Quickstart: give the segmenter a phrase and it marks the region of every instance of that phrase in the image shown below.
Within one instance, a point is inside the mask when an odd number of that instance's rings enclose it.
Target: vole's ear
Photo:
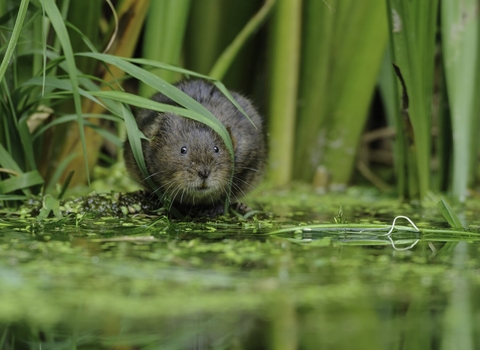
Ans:
[[[229,134],[230,137],[232,141],[234,151],[236,151],[237,146],[237,142],[236,139],[231,131],[231,129],[228,125],[226,128],[226,129]]]

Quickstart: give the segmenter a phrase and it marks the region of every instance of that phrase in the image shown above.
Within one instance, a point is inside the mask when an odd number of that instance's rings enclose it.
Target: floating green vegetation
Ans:
[[[422,209],[405,205],[393,207],[390,199],[381,199],[375,191],[352,188],[348,194],[317,195],[300,185],[288,193],[262,189],[247,198],[250,206],[260,208],[263,203],[278,203],[246,218],[236,215],[187,221],[173,220],[159,212],[141,210],[126,214],[112,206],[126,200],[114,195],[95,194],[79,199],[62,201],[48,217],[39,219],[41,201],[16,211],[4,209],[0,224],[0,331],[5,349],[24,339],[41,348],[67,343],[81,349],[115,346],[153,346],[179,349],[198,343],[199,336],[214,347],[232,348],[236,343],[245,348],[267,348],[280,337],[307,349],[316,349],[320,343],[339,349],[354,341],[362,348],[371,349],[371,337],[380,329],[389,336],[377,339],[380,348],[398,338],[415,339],[417,330],[413,327],[399,328],[394,325],[404,319],[432,326],[458,307],[449,299],[461,292],[477,293],[480,288],[478,252],[480,247],[479,223],[473,214],[478,208],[477,202],[467,202],[467,209],[459,212],[464,228],[449,229],[432,198],[432,206]],[[398,219],[394,231],[388,234],[394,217],[392,213],[410,216],[415,226]],[[444,338],[432,329],[421,345],[425,346]],[[432,301],[442,310],[434,317],[422,308]],[[454,223],[458,219],[453,210],[443,203],[443,208]],[[359,331],[345,333],[348,324]],[[473,306],[466,311],[468,316],[476,310]],[[471,331],[472,336],[480,331],[476,326]],[[411,305],[406,313],[404,305]],[[334,321],[337,327],[327,325]]]

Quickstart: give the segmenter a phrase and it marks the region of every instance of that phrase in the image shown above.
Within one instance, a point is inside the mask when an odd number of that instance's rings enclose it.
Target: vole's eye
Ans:
[[[219,152],[219,148],[217,146],[213,146],[215,147],[213,148],[215,153],[218,153]]]
[[[181,154],[186,154],[187,152],[187,147],[183,146],[181,149]]]

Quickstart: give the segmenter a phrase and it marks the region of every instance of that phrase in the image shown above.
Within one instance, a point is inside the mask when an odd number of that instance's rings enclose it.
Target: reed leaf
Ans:
[[[173,113],[179,115],[201,122],[211,128],[221,136],[230,152],[233,152],[233,147],[228,133],[221,123],[219,122],[217,118],[213,117],[215,119],[208,118],[197,109],[195,110],[191,110],[166,104],[162,104],[155,101],[127,93],[118,91],[100,91],[91,93],[97,97],[110,99],[134,106],[153,110],[164,113],[165,112]],[[230,147],[228,144],[228,140],[230,140]],[[184,95],[188,98],[190,96]]]
[[[29,195],[32,193],[28,189],[34,186],[39,185],[43,185],[44,181],[43,178],[37,170],[33,170],[35,171],[26,172],[2,181],[0,181],[0,194],[4,194],[13,192],[19,190],[24,190],[25,195]]]
[[[22,170],[13,157],[12,157],[10,152],[1,144],[0,145],[0,166],[8,170],[13,171],[19,174],[23,172]]]
[[[443,57],[452,124],[453,142],[453,159],[451,184],[452,194],[457,201],[464,202],[467,192],[467,187],[472,174],[471,167],[472,152],[474,151],[473,140],[475,129],[474,117],[479,114],[475,109],[478,96],[477,84],[476,79],[478,75],[478,36],[479,32],[478,1],[474,0],[457,1],[447,0],[442,0],[441,23]]]
[[[151,2],[145,25],[143,44],[142,57],[148,59],[180,66],[180,56],[190,8],[191,0],[161,0]],[[168,71],[158,69],[150,71],[171,83],[178,80],[179,74],[173,71]],[[156,91],[147,84],[141,83],[139,87],[139,95],[147,97],[153,95]]]
[[[254,40],[244,40],[252,37],[253,32],[249,33],[251,21],[255,22],[255,14],[263,5],[265,1],[235,1],[213,0],[204,0],[200,1],[192,1],[191,12],[188,22],[184,51],[184,66],[194,71],[204,74],[209,74],[217,62],[224,67],[216,66],[224,71],[220,74],[214,73],[217,78],[222,76],[222,81],[231,88],[240,91],[250,91],[252,79],[256,79],[256,75],[250,74],[259,66],[258,54],[264,52],[263,48],[256,46],[257,40],[262,41],[261,36],[256,36]],[[222,62],[225,58],[219,58],[226,52],[226,61]],[[242,35],[247,34],[248,38]]]
[[[335,12],[337,1],[332,1],[328,3],[321,1],[305,1],[304,8],[303,46],[299,88],[299,105],[296,126],[296,132],[295,136],[296,142],[293,175],[296,180],[311,181],[314,171],[320,161],[320,155],[319,134],[320,128],[327,118],[327,106],[329,99],[328,83],[330,77],[329,73],[333,56],[331,48],[333,39]]]
[[[87,152],[86,140],[82,115],[82,108],[78,84],[77,70],[72,45],[64,21],[58,8],[53,0],[41,0],[42,5],[48,17],[51,22],[63,50],[67,67],[67,71],[72,85],[72,92],[75,110],[77,117],[77,121],[84,161],[85,171],[87,175],[87,181],[90,182],[89,171],[89,166]]]
[[[301,23],[302,1],[292,0],[279,0],[273,14],[273,21],[271,29],[271,46],[269,54],[271,58],[270,71],[269,121],[268,126],[270,132],[269,139],[269,157],[268,178],[275,185],[285,185],[292,179],[294,134],[297,99],[297,94],[300,46],[301,42]]]
[[[131,57],[134,51],[146,16],[150,0],[124,0],[118,3],[119,33],[108,50],[113,54],[124,57]],[[74,159],[67,168],[62,178],[63,182],[68,173],[73,170],[75,171],[75,176],[72,180],[72,185],[83,183],[89,178],[89,169],[94,166],[97,162],[100,149],[104,141],[98,134],[91,129],[85,129],[78,124],[78,128],[72,127],[68,131],[71,136],[64,141],[62,151],[58,156],[58,161],[68,156],[72,153],[82,154],[83,147],[83,142],[76,135],[86,134],[89,140],[88,147],[88,161],[89,167],[81,166],[81,158]],[[117,82],[123,78],[124,72],[116,66],[107,66],[101,80],[108,82],[113,81]],[[104,110],[104,106],[94,103],[89,100],[84,100],[82,107],[83,113],[96,114],[103,114]],[[98,125],[102,125],[103,121],[100,119],[91,121]],[[85,74],[90,74],[94,72],[82,72]],[[106,86],[106,90],[112,87]]]
[[[456,214],[448,203],[442,198],[437,204],[437,207],[442,215],[448,223],[452,228],[465,228]]]
[[[385,3],[380,0],[356,1],[341,1],[319,2],[313,1],[307,2],[306,15],[307,21],[305,35],[306,40],[302,79],[297,137],[296,172],[298,178],[311,180],[313,172],[318,164],[324,165],[331,176],[331,185],[342,188],[349,182],[354,168],[359,140],[368,115],[368,110],[375,86],[387,39],[387,23],[385,17]],[[300,174],[303,169],[305,174]]]
[[[17,44],[26,15],[29,3],[29,0],[22,0],[20,3],[19,9],[13,30],[5,52],[4,57],[0,66],[0,81],[3,80],[5,73],[13,55],[15,48]]]
[[[384,1],[378,0],[360,1],[339,1],[338,12],[335,27],[333,45],[334,56],[332,89],[329,101],[329,120],[327,125],[325,154],[322,162],[331,175],[331,186],[344,188],[350,180],[354,169],[357,155],[354,150],[358,148],[363,130],[368,116],[368,112],[377,80],[387,40],[387,22],[385,16],[386,9]]]
[[[210,70],[215,61],[220,50],[219,45],[221,36],[224,32],[221,27],[222,13],[222,3],[225,0],[205,0],[201,1],[192,1],[191,15],[188,22],[186,42],[186,46],[185,65],[192,70],[206,75]]]
[[[106,54],[92,53],[82,53],[81,55],[94,58],[115,66],[148,85],[159,91],[179,104],[188,109],[204,116],[204,123],[210,122],[211,126],[221,136],[233,159],[233,146],[228,133],[223,125],[208,109],[161,78],[153,74],[118,57]]]
[[[227,48],[223,52],[218,58],[210,71],[209,76],[215,79],[221,80],[224,76],[234,60],[237,56],[238,53],[245,43],[259,28],[267,18],[276,2],[276,0],[265,0],[264,4],[262,7],[250,20]]]
[[[402,113],[397,122],[397,133],[401,147],[396,149],[402,154],[397,154],[396,161],[404,161],[396,167],[399,172],[405,171],[405,188],[401,189],[400,196],[409,199],[423,199],[430,187],[431,124],[434,63],[435,36],[436,30],[438,0],[415,1],[387,0],[392,49],[392,59],[397,75],[402,96]]]
[[[92,0],[83,0],[81,1],[70,1],[66,18],[66,24],[69,31],[69,35],[72,42],[72,46],[76,52],[81,52],[88,49],[97,51],[99,47],[101,39],[99,25],[92,25],[100,22],[104,1]],[[92,72],[97,68],[95,61],[84,58],[76,58],[76,64],[79,70],[83,72]]]

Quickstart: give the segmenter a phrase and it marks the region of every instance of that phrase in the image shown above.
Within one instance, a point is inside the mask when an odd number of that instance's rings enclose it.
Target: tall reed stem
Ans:
[[[270,148],[268,176],[274,185],[285,185],[291,180],[292,174],[294,137],[297,96],[299,55],[300,49],[300,35],[302,0],[279,0],[275,10],[271,31],[270,72],[269,131],[270,131],[269,144]]]
[[[461,202],[465,200],[468,182],[471,175],[471,155],[474,149],[472,137],[475,131],[474,115],[479,113],[475,110],[478,93],[476,79],[478,75],[478,36],[479,30],[478,1],[474,0],[457,1],[443,0],[441,13],[442,45],[448,97],[452,122],[453,144],[452,180],[451,184],[453,197]]]

